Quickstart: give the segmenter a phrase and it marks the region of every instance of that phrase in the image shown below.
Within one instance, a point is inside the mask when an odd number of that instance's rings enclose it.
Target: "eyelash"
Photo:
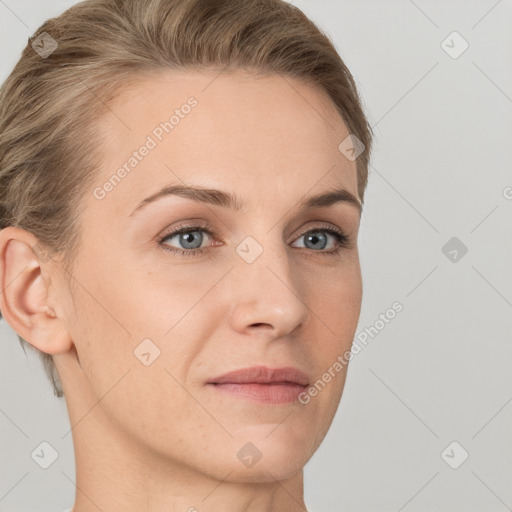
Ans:
[[[166,232],[158,238],[158,245],[165,251],[186,256],[196,256],[204,253],[208,247],[197,249],[186,249],[172,248],[161,242],[166,239],[180,234],[198,231],[204,232],[215,239],[216,235],[214,229],[210,224],[204,225],[191,225],[183,226],[175,230]],[[330,234],[335,238],[337,245],[335,249],[327,251],[317,251],[311,250],[312,252],[327,256],[338,256],[342,249],[348,247],[350,243],[349,237],[342,231],[330,226],[320,226],[308,229],[299,234],[297,239],[311,232],[326,232]]]

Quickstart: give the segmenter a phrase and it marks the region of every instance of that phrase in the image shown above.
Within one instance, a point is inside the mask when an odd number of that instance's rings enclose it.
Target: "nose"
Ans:
[[[306,289],[303,276],[293,269],[285,247],[280,243],[276,241],[276,247],[271,250],[269,241],[262,253],[254,262],[249,263],[242,259],[237,262],[231,276],[233,285],[232,293],[231,324],[236,331],[247,334],[263,332],[274,339],[285,336],[307,323],[310,313],[303,296]]]

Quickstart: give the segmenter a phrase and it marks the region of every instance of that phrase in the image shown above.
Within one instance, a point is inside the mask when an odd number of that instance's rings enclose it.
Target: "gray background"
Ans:
[[[293,0],[330,35],[356,79],[374,130],[376,139],[359,241],[364,283],[363,307],[357,334],[372,326],[396,300],[404,309],[372,338],[351,362],[340,408],[326,439],[305,468],[306,504],[315,512],[409,512],[500,512],[512,509],[512,272],[512,202],[504,193],[512,184],[512,4],[511,0],[448,1],[404,0]],[[74,456],[65,403],[55,398],[34,354],[24,355],[11,329],[2,321],[0,325],[0,511],[60,511],[72,505],[74,497]],[[56,15],[76,1],[0,0],[0,79],[4,81],[28,38],[46,18]],[[56,462],[45,471],[36,465],[29,454],[43,441],[48,441],[60,453]],[[469,252],[454,262],[441,250],[453,236],[466,246]],[[445,51],[458,52],[462,41],[447,36],[457,30],[470,47],[455,59]],[[450,468],[460,463],[465,450],[470,456],[456,469]]]

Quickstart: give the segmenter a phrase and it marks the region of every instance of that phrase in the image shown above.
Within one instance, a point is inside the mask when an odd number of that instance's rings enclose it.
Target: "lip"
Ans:
[[[306,374],[300,370],[294,367],[271,368],[261,365],[235,370],[214,378],[208,381],[209,384],[224,384],[228,383],[235,384],[247,384],[251,383],[258,384],[285,383],[292,384],[296,384],[304,387],[309,385],[309,380]]]
[[[306,374],[294,367],[272,368],[264,366],[254,366],[233,371],[213,379],[207,383],[209,387],[235,398],[240,398],[262,404],[275,405],[296,402],[299,396],[309,384],[309,380]]]

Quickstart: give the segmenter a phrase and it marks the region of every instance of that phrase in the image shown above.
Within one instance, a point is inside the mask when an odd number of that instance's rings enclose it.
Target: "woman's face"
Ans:
[[[360,313],[362,286],[357,241],[361,210],[347,198],[357,195],[356,161],[347,159],[337,146],[350,134],[325,93],[286,77],[191,73],[150,79],[121,93],[98,124],[98,136],[103,142],[103,158],[94,186],[85,193],[81,244],[69,290],[62,284],[59,295],[73,349],[54,357],[63,382],[77,445],[82,437],[98,441],[86,444],[88,453],[105,454],[114,445],[132,448],[132,452],[223,479],[260,482],[287,478],[301,470],[327,434],[342,394],[347,369],[335,373],[329,382],[321,378],[351,346]],[[271,385],[246,386],[247,395],[227,391],[230,387],[211,384],[215,377],[239,369],[261,365],[273,368],[294,367],[305,373],[309,386],[323,382],[315,396],[301,402],[284,383],[271,390]],[[347,191],[335,200],[304,206],[308,198],[341,189]],[[211,191],[161,194],[155,201],[144,201],[165,188],[177,186]],[[343,243],[329,230],[340,231],[348,238]],[[237,198],[234,206],[227,201],[228,194]],[[187,226],[188,234],[171,233]]]

